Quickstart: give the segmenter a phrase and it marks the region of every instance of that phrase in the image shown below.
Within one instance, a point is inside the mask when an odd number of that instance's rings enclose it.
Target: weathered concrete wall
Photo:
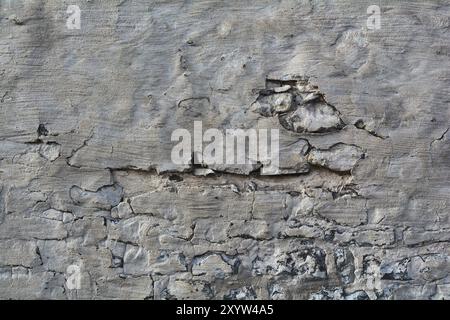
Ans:
[[[254,1],[137,1],[115,0],[40,1],[0,0],[0,298],[25,298],[226,299],[357,299],[450,298],[450,183],[450,91],[450,4],[446,1],[319,1],[312,0]],[[193,121],[203,121],[203,128],[276,128],[280,130],[280,170],[263,176],[261,164],[250,167],[216,166],[203,170],[197,166],[176,166],[171,160],[171,132],[178,128],[192,129]],[[71,3],[81,8],[81,29],[68,29],[66,9]],[[367,27],[367,8],[374,3],[381,8],[381,28],[372,30]]]

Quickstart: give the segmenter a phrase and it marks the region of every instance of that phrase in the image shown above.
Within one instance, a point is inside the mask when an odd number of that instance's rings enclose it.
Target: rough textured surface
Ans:
[[[448,1],[375,1],[381,8],[381,29],[369,30],[366,25],[368,1],[317,1],[313,0],[253,1],[138,1],[110,0],[72,1],[81,8],[81,29],[67,29],[67,2],[52,0],[14,1],[0,0],[0,298],[101,299],[450,299],[450,107],[450,6]],[[262,176],[261,165],[246,168],[223,165],[209,168],[173,165],[170,158],[172,131],[177,128],[192,130],[193,121],[203,121],[203,128],[276,128],[280,130],[280,170]],[[78,290],[69,286],[72,265],[80,266]]]

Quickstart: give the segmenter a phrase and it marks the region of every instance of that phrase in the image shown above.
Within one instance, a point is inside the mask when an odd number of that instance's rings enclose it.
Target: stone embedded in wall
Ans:
[[[341,143],[339,143],[325,150],[317,149],[313,148],[309,154],[307,158],[309,163],[319,166],[324,167],[331,170],[341,172],[347,172],[351,171],[359,160],[364,158],[365,154],[363,150],[359,146],[348,145]]]
[[[280,124],[286,129],[298,133],[321,133],[337,131],[343,128],[345,124],[341,118],[339,111],[325,100],[324,95],[314,86],[310,84],[308,79],[296,75],[285,77],[281,79],[267,79],[267,85],[271,86],[261,91],[259,96],[252,106],[252,110],[265,117],[269,117],[278,116]]]
[[[1,240],[0,243],[0,265],[11,266],[21,266],[26,268],[30,268],[41,263],[38,255],[38,249],[35,243],[30,241],[25,241],[21,240],[17,241],[9,240]]]
[[[140,300],[147,299],[153,296],[153,284],[152,279],[148,276],[142,276],[138,277],[117,278],[113,279],[100,279],[98,282],[98,295],[100,299],[121,299]]]
[[[194,258],[192,268],[192,274],[195,276],[205,276],[209,278],[216,278],[223,279],[233,273],[233,269],[231,265],[223,260],[221,256],[217,254],[208,254],[204,256]]]

